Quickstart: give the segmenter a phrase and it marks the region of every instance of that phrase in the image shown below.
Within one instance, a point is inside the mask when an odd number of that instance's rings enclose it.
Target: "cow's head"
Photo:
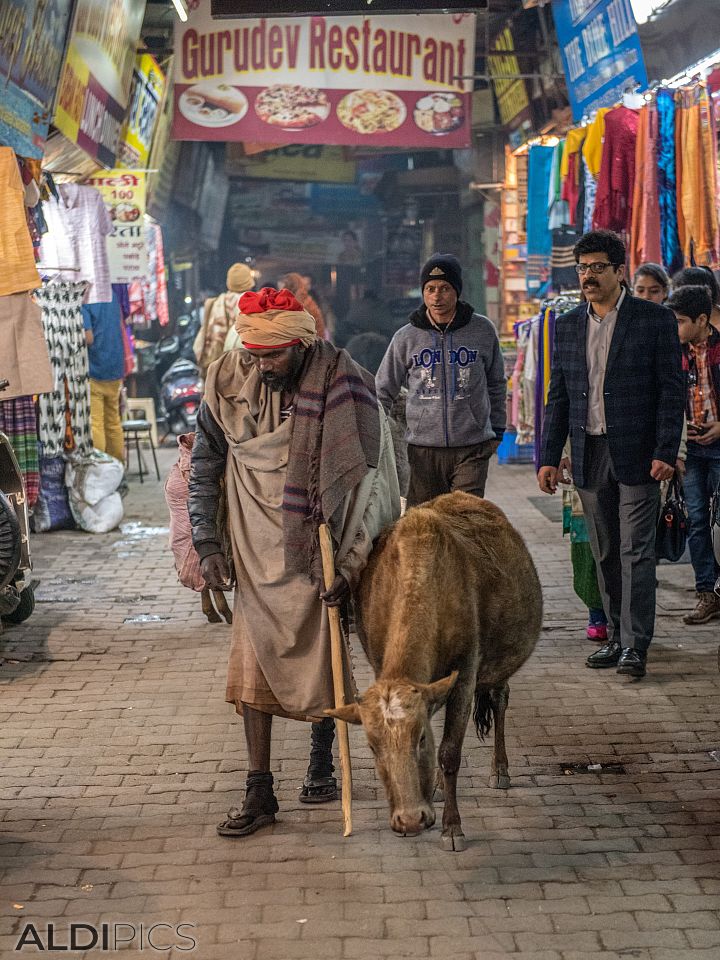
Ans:
[[[375,759],[377,770],[385,786],[390,808],[390,822],[393,830],[402,836],[415,835],[435,824],[435,816],[432,800],[435,770],[435,753],[430,718],[436,707],[444,703],[457,678],[457,670],[449,676],[430,684],[415,683],[404,679],[380,680],[368,689],[358,702],[324,712],[349,723],[362,724]]]

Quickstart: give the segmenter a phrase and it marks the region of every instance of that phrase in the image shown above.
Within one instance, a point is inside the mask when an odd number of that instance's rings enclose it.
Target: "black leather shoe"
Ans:
[[[647,654],[632,648],[624,648],[618,663],[617,673],[637,678],[641,678],[645,676],[646,672],[646,664]]]
[[[586,659],[586,666],[593,668],[607,668],[616,666],[621,658],[622,648],[618,641],[612,640],[601,647]]]

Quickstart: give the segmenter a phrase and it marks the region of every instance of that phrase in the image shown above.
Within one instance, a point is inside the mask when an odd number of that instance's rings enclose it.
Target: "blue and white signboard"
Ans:
[[[642,89],[647,88],[647,76],[635,20],[630,0],[553,0],[552,6],[574,120],[579,120],[589,111],[612,105],[620,100],[622,94],[634,81]]]

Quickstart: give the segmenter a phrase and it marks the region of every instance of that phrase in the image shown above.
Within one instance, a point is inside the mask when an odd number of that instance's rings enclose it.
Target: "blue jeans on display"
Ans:
[[[712,592],[720,571],[714,557],[710,523],[710,503],[712,495],[720,485],[720,449],[707,449],[689,442],[686,464],[686,472],[683,484],[689,519],[688,542],[695,576],[697,593]]]

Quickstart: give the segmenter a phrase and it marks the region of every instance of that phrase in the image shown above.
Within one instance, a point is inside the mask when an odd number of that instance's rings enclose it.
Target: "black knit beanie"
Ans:
[[[430,280],[443,280],[449,283],[455,290],[459,298],[462,288],[462,269],[459,261],[454,255],[436,253],[428,260],[422,268],[420,276],[421,290]]]

